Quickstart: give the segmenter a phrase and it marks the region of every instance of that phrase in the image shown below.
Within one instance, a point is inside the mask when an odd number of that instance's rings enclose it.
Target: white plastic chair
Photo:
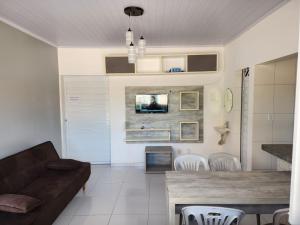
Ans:
[[[175,158],[174,163],[174,167],[176,171],[209,171],[210,169],[209,167],[207,158],[204,157],[200,155],[192,154],[187,154],[185,155],[181,155]]]
[[[286,209],[282,209],[278,210],[273,213],[273,223],[265,224],[268,225],[290,225],[288,221],[289,215],[289,210],[288,208]]]
[[[187,225],[193,224],[202,225],[231,225],[233,224],[238,225],[245,214],[243,211],[235,209],[218,207],[200,206],[190,206],[188,207],[184,207],[182,210],[182,224]]]
[[[241,171],[241,164],[239,160],[234,156],[230,154],[224,153],[215,153],[210,155],[208,160],[211,171]]]

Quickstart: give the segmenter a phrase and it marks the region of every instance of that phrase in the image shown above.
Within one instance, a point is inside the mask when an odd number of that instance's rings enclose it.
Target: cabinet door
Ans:
[[[135,65],[133,64],[129,64],[128,61],[128,57],[107,57],[105,58],[106,68],[106,73],[112,73],[110,74],[117,73],[135,73]]]
[[[188,55],[187,63],[188,65],[188,72],[202,72],[209,71],[207,72],[213,71],[217,71],[217,54],[209,54],[207,55]]]

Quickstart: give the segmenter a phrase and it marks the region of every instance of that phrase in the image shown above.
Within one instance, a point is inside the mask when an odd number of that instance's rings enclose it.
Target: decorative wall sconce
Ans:
[[[230,132],[229,126],[229,122],[227,120],[223,126],[215,127],[214,127],[216,131],[220,134],[221,138],[218,143],[220,145],[221,145],[225,144],[226,140],[227,137]]]

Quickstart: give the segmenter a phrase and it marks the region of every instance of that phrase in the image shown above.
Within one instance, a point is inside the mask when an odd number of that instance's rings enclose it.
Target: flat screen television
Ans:
[[[136,95],[136,100],[135,107],[136,113],[167,113],[168,111],[168,94],[145,94],[141,95]]]

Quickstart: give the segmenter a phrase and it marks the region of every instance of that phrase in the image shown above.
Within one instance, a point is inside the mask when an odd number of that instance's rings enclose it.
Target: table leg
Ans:
[[[257,225],[261,225],[260,214],[256,214],[257,221]]]
[[[179,215],[179,225],[182,225],[183,223],[182,224],[183,220],[183,216],[181,212]]]
[[[169,215],[169,225],[175,225],[175,204],[170,202],[167,204],[169,204],[168,209],[169,207],[168,217]]]

